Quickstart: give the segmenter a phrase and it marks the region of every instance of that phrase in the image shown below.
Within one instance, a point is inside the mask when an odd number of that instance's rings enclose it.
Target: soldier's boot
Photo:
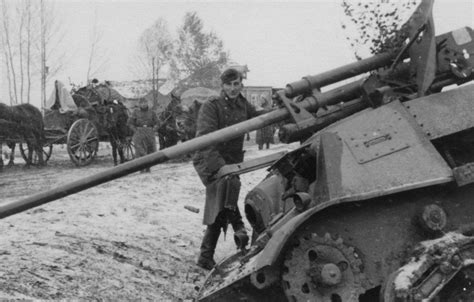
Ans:
[[[243,229],[238,229],[238,230],[234,232],[234,241],[237,247],[237,249],[244,250],[245,250],[246,247],[249,241],[249,238],[245,229],[246,228],[241,228]]]
[[[215,250],[220,234],[220,226],[216,223],[208,226],[204,235],[201,245],[200,251],[200,255],[197,262],[197,265],[207,270],[211,270],[216,264],[213,258]]]
[[[249,238],[246,231],[245,227],[243,223],[242,218],[238,209],[234,209],[236,210],[229,210],[228,218],[234,230],[234,242],[236,243],[237,249],[239,249],[244,250],[247,245],[249,241]]]

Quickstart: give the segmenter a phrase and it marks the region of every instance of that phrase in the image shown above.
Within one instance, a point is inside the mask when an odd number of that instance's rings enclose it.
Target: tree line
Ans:
[[[62,39],[61,32],[54,16],[52,3],[44,1],[26,0],[12,1],[0,0],[0,58],[2,65],[2,77],[7,81],[10,104],[30,103],[32,95],[32,86],[39,82],[42,89],[42,98],[45,98],[44,89],[48,79],[55,75],[62,67],[64,54],[58,53],[58,46]]]
[[[187,12],[184,17],[183,24],[177,29],[177,38],[173,38],[169,30],[167,22],[164,18],[160,17],[148,28],[140,36],[137,47],[137,56],[134,62],[135,73],[138,77],[152,79],[152,90],[158,89],[159,77],[165,67],[168,78],[174,82],[179,89],[183,89],[201,86],[212,88],[219,87],[219,76],[221,71],[227,64],[229,60],[229,55],[224,49],[223,41],[214,33],[205,31],[203,22],[195,12]]]
[[[46,99],[45,92],[47,83],[62,69],[67,56],[68,48],[63,45],[64,27],[56,16],[54,2],[50,0],[0,0],[0,59],[2,75],[8,86],[10,104],[30,103],[33,85],[40,85],[42,105]],[[225,51],[223,41],[214,33],[205,31],[203,22],[196,12],[186,12],[182,23],[172,35],[166,19],[160,17],[138,37],[135,56],[129,70],[138,79],[151,82],[150,90],[156,91],[163,82],[163,75],[181,90],[200,86],[215,88],[219,86],[219,74],[229,61],[229,53]],[[404,41],[406,37],[399,34],[401,19],[419,2],[414,0],[403,2],[395,0],[374,1],[342,0],[342,6],[346,19],[341,26],[348,33],[347,38],[357,59],[361,59],[364,46],[372,54],[392,49]],[[111,51],[102,46],[103,31],[99,27],[97,9],[89,23],[91,28],[88,44],[88,57],[76,59],[83,60],[88,72],[84,75],[86,83],[107,68]]]
[[[62,70],[70,51],[64,44],[65,28],[57,14],[54,1],[42,0],[0,0],[0,59],[2,76],[7,87],[10,104],[30,103],[33,91],[32,86],[41,87],[42,106],[46,99],[45,90],[50,80]],[[135,56],[129,70],[137,79],[151,81],[150,90],[158,90],[164,76],[178,87],[183,89],[200,86],[217,87],[219,73],[226,65],[230,57],[224,49],[223,41],[214,33],[205,31],[203,22],[196,12],[187,12],[175,35],[172,35],[167,22],[163,17],[159,17],[152,25],[144,30],[137,41]],[[87,84],[98,74],[107,69],[111,51],[102,44],[104,35],[98,24],[98,15],[95,9],[90,25],[87,57],[74,59],[83,60],[87,70],[84,77]]]

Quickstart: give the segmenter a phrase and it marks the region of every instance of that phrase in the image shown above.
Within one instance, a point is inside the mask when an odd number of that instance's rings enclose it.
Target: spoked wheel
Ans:
[[[127,137],[125,140],[123,147],[124,157],[125,157],[125,161],[129,161],[134,159],[135,157],[135,151],[132,139],[130,138],[132,137]]]
[[[320,237],[315,234],[305,234],[295,239],[292,249],[287,252],[283,267],[282,286],[289,301],[315,301],[326,302],[341,301],[354,302],[359,301],[358,297],[363,291],[361,283],[362,273],[360,272],[361,260],[357,256],[353,248],[345,245],[341,238],[333,239],[328,233],[324,237]]]
[[[33,149],[32,158],[31,162],[28,157],[29,151],[29,149],[28,144],[24,143],[20,143],[19,146],[22,157],[27,164],[31,165],[35,165],[35,166],[39,164],[39,157],[35,149]],[[46,144],[42,146],[43,158],[44,163],[48,163],[47,162],[51,156],[52,152],[53,145],[51,144]]]
[[[98,131],[95,125],[90,121],[86,119],[79,119],[72,124],[68,132],[67,139],[67,150],[69,154],[71,160],[78,166],[84,166],[89,164],[97,154],[99,143],[99,138]]]

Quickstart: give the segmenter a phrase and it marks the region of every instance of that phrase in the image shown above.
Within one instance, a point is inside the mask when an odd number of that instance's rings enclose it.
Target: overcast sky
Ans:
[[[75,82],[85,82],[88,52],[95,12],[97,12],[98,25],[104,32],[101,48],[110,50],[109,67],[95,76],[101,80],[130,80],[135,78],[130,71],[131,58],[136,51],[137,39],[146,28],[152,25],[157,18],[162,17],[168,21],[171,34],[175,36],[178,26],[182,24],[185,13],[194,10],[203,21],[206,30],[215,32],[224,42],[224,49],[230,52],[232,61],[248,66],[250,70],[246,85],[264,85],[281,87],[306,75],[319,73],[353,61],[353,52],[345,39],[345,33],[341,28],[341,21],[344,17],[339,0],[286,1],[175,1],[141,0],[137,1],[127,0],[116,1],[110,0],[93,1],[75,0],[56,0],[55,7],[62,19],[66,36],[63,42],[70,56],[61,73],[57,75],[58,79],[68,83],[68,76]],[[434,13],[436,34],[438,34],[464,26],[474,27],[474,9],[472,0],[435,0]]]

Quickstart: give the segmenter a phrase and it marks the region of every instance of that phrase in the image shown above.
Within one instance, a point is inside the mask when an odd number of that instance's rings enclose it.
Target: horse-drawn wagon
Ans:
[[[71,161],[78,166],[84,166],[88,164],[96,157],[100,142],[110,142],[115,165],[117,163],[117,152],[121,162],[133,159],[134,151],[131,139],[132,133],[127,125],[128,115],[128,110],[122,103],[123,98],[118,92],[104,84],[95,87],[86,86],[70,93],[61,82],[56,81],[52,95],[48,100],[44,109],[43,123],[44,127],[41,152],[36,148],[30,151],[33,145],[25,143],[24,136],[13,132],[7,137],[0,137],[0,141],[11,144],[18,143],[21,154],[27,164],[38,165],[41,161],[38,153],[42,152],[42,159],[45,163],[51,157],[53,145],[65,144]],[[34,155],[28,157],[30,153]]]
[[[129,113],[123,102],[124,98],[115,90],[106,84],[100,84],[96,86],[84,86],[70,93],[60,82],[56,80],[54,91],[46,106],[44,117],[44,122],[46,141],[44,148],[49,159],[53,144],[66,144],[70,159],[78,166],[83,166],[89,164],[97,154],[100,142],[111,142],[114,163],[117,164],[117,151],[120,156],[120,162],[133,159],[134,151],[131,139],[132,133],[127,124]]]

